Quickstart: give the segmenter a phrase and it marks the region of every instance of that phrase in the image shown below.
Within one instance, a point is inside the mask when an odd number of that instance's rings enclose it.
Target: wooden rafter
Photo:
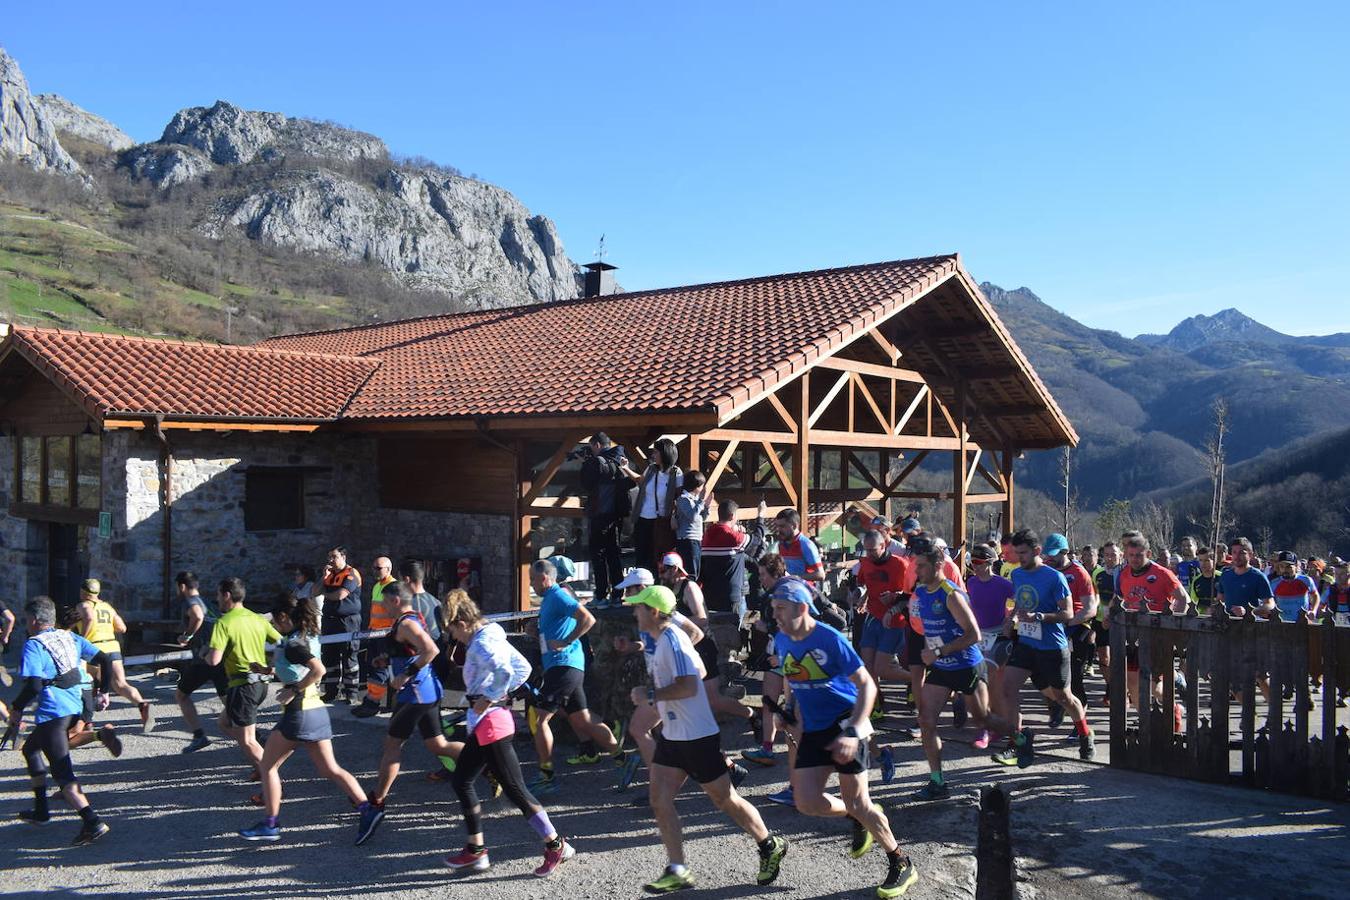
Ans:
[[[976,462],[976,468],[985,481],[996,491],[1000,491],[1004,490],[1006,486],[1002,483],[1000,478],[995,473],[991,473],[981,460]]]
[[[883,431],[890,433],[891,426],[863,380],[862,376],[855,373],[851,376],[858,392],[871,410]]]
[[[899,487],[906,479],[924,460],[929,454],[929,450],[923,450],[916,455],[901,471],[886,488],[885,493],[890,494],[894,494]]]
[[[721,452],[717,461],[707,478],[705,488],[706,492],[712,492],[715,486],[730,463],[736,449],[739,444],[739,440],[731,440]]]
[[[527,507],[540,497],[543,491],[551,482],[566,461],[566,456],[587,435],[583,435],[573,439],[564,439],[558,448],[549,459],[537,477],[533,480],[529,489],[521,496],[522,504]]]
[[[963,493],[969,494],[972,480],[980,461],[983,450],[977,449],[969,462],[965,464],[965,471],[963,487]],[[960,451],[964,454],[965,451]]]
[[[914,370],[837,357],[830,357],[818,363],[820,368],[835,371],[843,371],[906,382],[915,383],[925,383],[924,375]]]
[[[886,493],[886,487],[873,475],[852,450],[845,450],[842,452],[845,459],[852,464],[852,465],[872,488],[882,493]],[[847,487],[846,480],[841,486]]]
[[[797,435],[798,429],[797,423],[779,399],[776,393],[771,393],[766,396],[769,403],[779,416],[794,437]]]
[[[797,506],[797,494],[792,481],[788,476],[775,449],[771,444],[764,442],[763,446],[769,463],[789,497],[792,505]]]
[[[837,378],[815,409],[811,411],[807,419],[807,426],[812,428],[825,412],[841,390],[848,384],[852,376],[850,372],[843,372]]]
[[[922,385],[909,405],[897,420],[895,426],[892,430],[892,434],[897,436],[901,434],[904,428],[909,422],[917,410],[919,406],[930,393],[930,388],[926,385]]]
[[[871,329],[867,332],[868,336],[886,355],[889,360],[893,363],[900,357],[900,352],[897,347],[881,334],[881,328],[878,326]]]

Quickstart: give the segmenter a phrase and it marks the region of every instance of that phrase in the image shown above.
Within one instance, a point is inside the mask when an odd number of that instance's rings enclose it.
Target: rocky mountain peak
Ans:
[[[288,117],[280,113],[246,110],[220,99],[212,107],[196,107],[180,110],[164,130],[160,143],[190,146],[201,151],[214,163],[223,165],[242,164],[285,154],[350,161],[361,159],[385,159],[389,154],[384,142],[374,136],[330,123]]]
[[[1140,335],[1139,340],[1148,344],[1186,352],[1210,344],[1224,342],[1269,343],[1284,343],[1294,340],[1289,336],[1261,324],[1235,308],[1228,308],[1211,315],[1198,314],[1183,320],[1166,335]]]
[[[136,143],[131,137],[107,120],[76,105],[62,96],[55,94],[39,94],[34,98],[38,106],[57,130],[105,147],[114,151],[121,151],[131,147]]]
[[[82,175],[82,169],[59,143],[55,125],[30,93],[28,84],[18,64],[4,49],[0,47],[0,158],[16,159],[39,171],[50,171],[72,175]]]

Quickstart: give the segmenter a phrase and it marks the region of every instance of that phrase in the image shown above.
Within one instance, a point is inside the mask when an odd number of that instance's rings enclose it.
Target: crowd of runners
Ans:
[[[806,815],[850,820],[849,855],[858,860],[879,844],[887,863],[875,895],[887,899],[905,893],[919,875],[868,787],[874,767],[884,783],[895,777],[898,730],[876,727],[912,707],[930,777],[912,800],[931,803],[951,796],[937,723],[950,703],[956,723],[978,729],[971,745],[1004,766],[1032,766],[1038,737],[1024,724],[1020,701],[1027,681],[1046,698],[1051,732],[1063,727],[1085,761],[1097,755],[1087,709],[1108,699],[1088,697],[1084,679],[1092,667],[1108,672],[1111,601],[1129,610],[1279,618],[1328,615],[1350,624],[1350,564],[1278,554],[1267,574],[1245,538],[1210,550],[1189,540],[1157,561],[1140,533],[1074,552],[1063,535],[1022,530],[953,550],[909,516],[896,526],[882,515],[867,521],[837,605],[823,591],[827,565],[793,509],[738,525],[736,504],[706,496],[698,472],[660,490],[682,486],[664,534],[652,525],[635,566],[618,572],[593,594],[574,590],[575,563],[561,555],[532,563],[529,581],[538,601],[536,663],[460,589],[438,599],[427,592],[421,563],[377,557],[369,584],[338,547],[331,550],[321,574],[300,566],[293,589],[258,606],[239,578],[224,578],[206,595],[191,571],[176,577],[188,660],[180,666],[175,697],[189,735],[183,754],[212,744],[193,697],[210,685],[223,703],[218,730],[237,746],[257,791],[248,798],[263,818],[238,832],[242,840],[270,842],[281,839],[282,766],[298,747],[353,805],[358,846],[372,839],[385,817],[406,742],[415,735],[439,761],[430,778],[452,785],[464,820],[464,847],[443,860],[450,869],[481,873],[491,867],[480,792],[507,797],[543,845],[537,876],[548,877],[576,852],[541,801],[559,790],[553,728],[560,715],[580,743],[571,765],[610,762],[620,790],[647,769],[649,809],[666,851],[667,865],[644,889],[662,894],[694,885],[674,799],[689,778],[756,845],[759,885],[775,882],[790,845],[737,790],[750,765],[767,769],[786,762],[785,784],[768,799]],[[113,726],[93,727],[95,716],[117,696],[135,706],[144,732],[155,727],[154,707],[126,679],[119,638],[127,627],[90,578],[69,611],[45,596],[30,599],[18,615],[0,607],[0,639],[25,628],[16,695],[0,708],[6,727],[1,743],[21,748],[34,800],[18,817],[36,826],[50,822],[49,780],[82,821],[75,843],[89,844],[108,832],[73,771],[70,749],[96,742],[118,757],[123,745]],[[632,613],[632,631],[612,639],[615,654],[642,660],[626,722],[608,724],[591,709],[585,690],[596,611],[621,605]],[[377,774],[366,787],[338,763],[329,709],[342,701],[356,717],[389,716]],[[713,612],[735,612],[748,646],[743,668],[764,672],[758,709],[722,691],[729,655],[714,638]],[[527,779],[516,751],[514,704],[523,701],[534,750],[535,777]],[[743,722],[757,745],[729,756],[719,721]],[[256,731],[271,686],[282,710],[263,742]],[[1127,697],[1138,703],[1138,667],[1129,658]],[[451,688],[465,699],[459,710],[442,709]],[[616,472],[640,480],[623,459]],[[0,666],[0,682],[13,687],[11,672]],[[382,634],[356,639],[363,626]]]

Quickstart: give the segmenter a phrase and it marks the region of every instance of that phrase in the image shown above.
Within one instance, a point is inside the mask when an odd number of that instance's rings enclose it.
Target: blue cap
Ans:
[[[814,608],[812,590],[801,580],[791,577],[786,577],[779,580],[770,594],[770,599],[796,603]]]
[[[570,558],[560,555],[556,555],[549,558],[549,562],[555,567],[557,575],[557,582],[562,583],[576,577],[576,568],[574,563]]]
[[[1044,540],[1042,545],[1043,555],[1048,556],[1055,556],[1070,549],[1069,543],[1067,539],[1064,535],[1057,533],[1051,533]]]

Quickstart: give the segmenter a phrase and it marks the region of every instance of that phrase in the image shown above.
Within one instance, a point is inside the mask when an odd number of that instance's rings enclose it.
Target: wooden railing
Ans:
[[[1345,726],[1337,725],[1337,703],[1340,693],[1350,694],[1350,628],[1308,621],[1305,615],[1295,624],[1255,619],[1123,612],[1117,603],[1110,613],[1110,764],[1115,767],[1222,783],[1237,783],[1291,793],[1346,800],[1350,760],[1350,739]],[[1141,706],[1150,695],[1148,685],[1161,676],[1161,699],[1147,703],[1148,715],[1126,716],[1126,644],[1137,644]],[[1174,733],[1174,703],[1182,705],[1184,726]],[[1264,698],[1256,682],[1269,676],[1269,701]],[[1176,687],[1175,673],[1185,674],[1185,688]],[[1320,690],[1310,689],[1310,682],[1319,680]],[[1293,691],[1291,700],[1283,699],[1286,689]]]

